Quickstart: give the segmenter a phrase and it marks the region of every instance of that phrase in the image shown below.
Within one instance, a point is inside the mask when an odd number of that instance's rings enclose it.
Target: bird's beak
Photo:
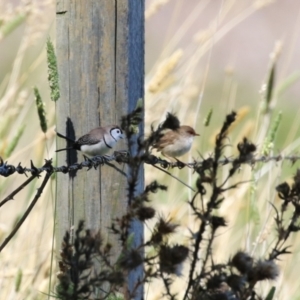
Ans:
[[[195,132],[194,136],[200,136],[200,134],[196,133]]]

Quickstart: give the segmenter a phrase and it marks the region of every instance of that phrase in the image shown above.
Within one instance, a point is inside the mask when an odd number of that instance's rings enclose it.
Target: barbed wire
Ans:
[[[85,168],[89,169],[96,168],[101,165],[108,164],[111,166],[110,161],[120,161],[121,157],[125,157],[128,155],[122,152],[118,152],[110,156],[107,155],[103,156],[96,156],[92,158],[88,158],[84,156],[85,160],[80,163],[75,163],[71,165],[66,165],[55,167],[52,164],[52,159],[45,159],[45,164],[41,167],[36,167],[31,159],[30,161],[31,167],[23,167],[20,162],[17,166],[12,165],[7,163],[9,162],[4,162],[2,158],[0,158],[0,176],[8,177],[16,173],[23,174],[27,176],[27,173],[30,173],[33,177],[43,172],[51,172],[53,173],[58,172],[67,173]]]
[[[40,173],[45,172],[49,172],[53,173],[58,172],[67,173],[85,168],[90,169],[92,168],[97,169],[98,167],[106,164],[114,168],[119,172],[126,176],[127,174],[109,162],[115,161],[119,163],[128,163],[132,157],[130,157],[127,151],[116,151],[111,155],[97,156],[90,158],[84,156],[84,161],[80,163],[75,163],[70,165],[66,165],[55,167],[52,164],[52,159],[45,159],[45,164],[41,167],[37,168],[31,160],[30,162],[30,167],[23,167],[20,163],[16,166],[9,164],[0,157],[0,176],[8,177],[15,173],[27,175],[28,172],[33,176],[39,176]],[[195,160],[192,162],[185,163],[178,160],[175,162],[168,161],[151,154],[143,155],[137,158],[147,164],[154,165],[158,165],[164,169],[171,168],[180,168],[187,167],[195,169],[208,159]],[[293,164],[300,159],[300,155],[285,155],[279,154],[272,156],[265,156],[253,157],[245,162],[251,165],[260,162],[268,162],[273,161],[277,162],[286,160],[291,162]],[[224,165],[232,163],[238,158],[235,157],[225,157],[219,160],[219,164]],[[137,157],[133,157],[135,160]]]

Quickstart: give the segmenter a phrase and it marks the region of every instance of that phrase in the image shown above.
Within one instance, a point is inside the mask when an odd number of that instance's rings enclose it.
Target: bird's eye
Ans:
[[[117,133],[120,133],[119,129],[118,131],[117,129]]]

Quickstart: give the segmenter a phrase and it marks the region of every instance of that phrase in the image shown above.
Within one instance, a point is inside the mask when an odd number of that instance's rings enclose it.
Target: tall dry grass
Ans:
[[[290,64],[297,40],[296,35],[296,28],[287,28],[294,37],[287,42],[274,40],[274,47],[269,49],[269,58],[265,62],[265,75],[261,77],[261,84],[254,86],[254,98],[248,100],[246,94],[253,83],[245,86],[242,76],[229,64],[216,70],[214,62],[216,49],[226,47],[221,42],[227,39],[232,31],[255,16],[274,9],[275,1],[226,1],[221,1],[214,4],[210,1],[193,2],[188,10],[182,2],[166,3],[166,7],[159,6],[161,16],[151,23],[151,18],[155,18],[151,6],[158,1],[149,1],[148,22],[154,26],[156,21],[163,19],[163,10],[170,15],[174,14],[177,22],[168,19],[169,30],[173,35],[164,40],[164,46],[153,64],[148,67],[145,88],[146,118],[147,129],[153,122],[160,123],[168,111],[176,112],[183,124],[194,126],[201,137],[195,141],[191,152],[184,157],[183,162],[208,156],[212,153],[214,140],[225,114],[234,109],[238,114],[238,118],[230,134],[229,147],[226,148],[226,157],[237,155],[236,145],[245,135],[258,146],[257,156],[265,154],[272,155],[280,153],[284,155],[298,154],[300,142],[299,133],[298,106],[283,97],[299,78],[299,71]],[[299,166],[298,161],[293,165],[286,161],[258,163],[254,166],[244,167],[239,173],[238,180],[246,183],[224,194],[226,200],[219,212],[222,216],[226,216],[229,226],[221,231],[213,244],[214,263],[224,263],[239,249],[245,250],[257,257],[263,257],[269,251],[277,233],[275,229],[274,210],[270,203],[278,207],[281,203],[275,190],[277,184],[292,177]],[[199,228],[186,202],[191,198],[190,190],[163,173],[158,172],[150,166],[146,166],[146,183],[155,179],[169,186],[169,192],[160,194],[154,204],[165,214],[182,225],[172,242],[185,241],[186,245],[190,244],[190,234]],[[276,286],[276,299],[299,299],[300,289],[292,278],[296,273],[295,263],[299,262],[299,243],[294,236],[289,241],[293,253],[280,263],[281,272],[277,282],[269,282],[261,287],[261,292],[266,295],[272,285]],[[193,187],[198,176],[190,170],[171,170],[170,172]],[[163,285],[160,290],[155,282],[156,288],[146,287],[147,299],[160,299]],[[212,17],[207,27],[196,30],[197,20],[204,18],[208,10]],[[186,285],[186,276],[176,279],[174,288],[181,296]],[[275,71],[272,93],[266,90],[273,66]],[[229,168],[224,166],[220,181],[224,180]],[[208,114],[212,111],[209,127],[204,124]],[[183,19],[179,12],[185,10],[186,15]],[[195,34],[186,38],[191,31]],[[189,269],[187,261],[185,272]],[[160,32],[156,32],[159,41]],[[286,10],[289,5],[283,5]]]
[[[53,28],[54,16],[54,1],[44,0],[40,1],[22,1],[18,4],[7,1],[0,1],[0,39],[1,55],[0,94],[0,111],[1,115],[0,130],[0,156],[11,164],[16,165],[20,162],[23,166],[29,166],[31,160],[37,165],[43,164],[45,158],[53,158],[54,142],[53,135],[54,115],[54,104],[50,103],[49,90],[47,80],[47,71],[45,41]],[[54,207],[54,180],[51,180],[29,218],[25,222],[15,237],[1,253],[0,299],[46,299],[42,292],[48,293],[51,260]],[[4,240],[27,207],[42,179],[38,179],[28,186],[11,201],[0,209],[0,240]],[[46,105],[48,125],[49,129],[45,134],[41,130],[38,119],[33,90],[33,86],[37,86],[41,92],[42,98]],[[15,174],[8,178],[0,177],[0,190],[1,200],[27,179],[24,175]]]

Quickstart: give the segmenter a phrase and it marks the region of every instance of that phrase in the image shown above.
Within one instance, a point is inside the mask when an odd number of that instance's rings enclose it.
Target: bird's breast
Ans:
[[[107,153],[110,149],[110,148],[106,146],[106,144],[102,141],[99,142],[99,143],[91,145],[81,145],[81,146],[80,150],[85,154],[89,156],[103,155]]]
[[[162,153],[168,156],[175,157],[181,156],[188,152],[191,148],[193,141],[193,137],[185,137],[177,140],[171,144],[164,147],[164,148],[162,151]]]

